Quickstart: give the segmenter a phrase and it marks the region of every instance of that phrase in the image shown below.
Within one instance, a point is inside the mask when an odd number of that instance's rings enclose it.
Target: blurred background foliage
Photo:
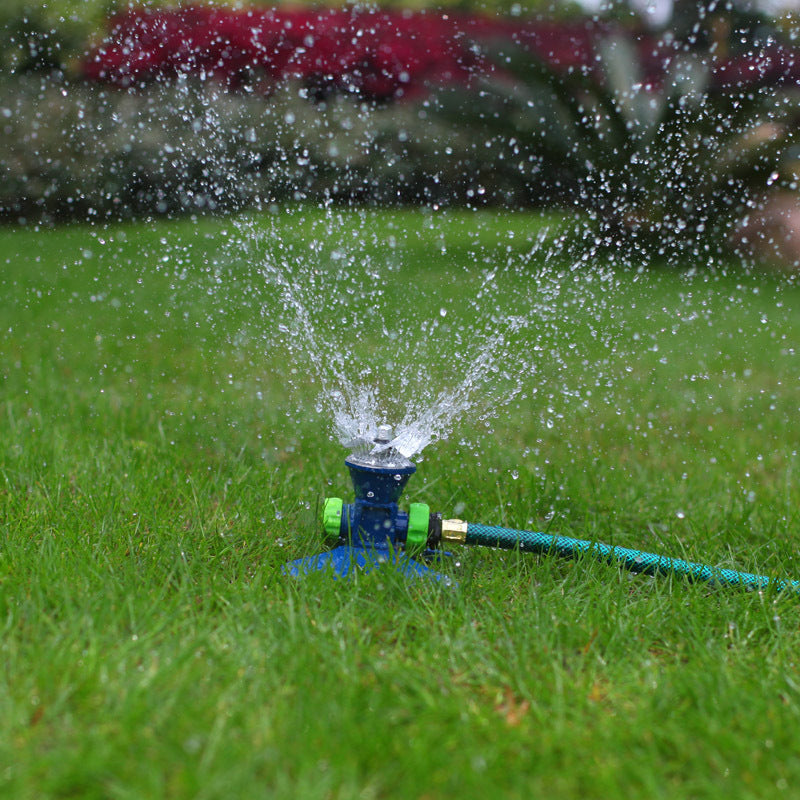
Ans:
[[[176,4],[106,0],[5,0],[0,11],[0,217],[19,222],[211,212],[293,200],[432,205],[559,206],[591,212],[599,242],[653,259],[686,252],[704,258],[754,239],[792,238],[792,202],[800,181],[798,25],[791,14],[768,15],[752,4],[675,1],[670,17],[657,21],[635,2],[612,2],[591,17],[593,55],[579,68],[566,69],[526,48],[484,38],[475,44],[496,68],[469,86],[442,86],[403,102],[376,102],[362,95],[325,91],[294,77],[271,86],[269,91],[235,90],[191,72],[121,88],[86,79],[86,55],[102,42],[114,14],[132,9],[173,9]],[[562,51],[571,53],[574,30],[590,17],[576,3],[459,2],[439,3],[470,15],[494,15],[512,22],[538,18],[565,25]],[[781,194],[779,231],[736,233],[763,212]],[[659,47],[659,76],[645,55]],[[230,7],[272,7],[255,0]]]
[[[101,40],[107,28],[108,20],[116,13],[134,8],[176,8],[199,4],[237,8],[282,6],[270,0],[204,0],[197,2],[158,0],[5,0],[0,6],[0,70],[7,72],[56,68],[75,68],[89,46]],[[723,18],[729,41],[740,45],[751,40],[778,35],[795,38],[800,25],[800,9],[791,10],[791,1],[776,14],[769,14],[753,0],[718,2],[714,0],[672,0],[671,13],[653,27],[667,29],[682,39],[709,43],[720,38],[720,25]],[[415,9],[453,9],[470,13],[507,15],[514,18],[536,16],[559,20],[573,19],[587,13],[587,9],[575,0],[477,0],[410,0],[400,3],[389,0],[382,0],[364,6]],[[645,3],[634,0],[607,0],[592,10],[592,16],[639,25],[652,20]],[[332,0],[328,2],[292,2],[288,6],[314,8],[343,5]]]
[[[107,28],[107,21],[116,13],[134,8],[177,8],[192,5],[218,6],[235,8],[250,7],[272,7],[283,4],[262,0],[235,1],[217,0],[202,0],[198,2],[159,0],[48,0],[4,0],[0,5],[0,69],[7,73],[57,68],[74,69],[90,45],[101,40]],[[523,14],[545,14],[551,17],[566,18],[580,14],[582,9],[577,3],[567,0],[555,4],[550,0],[526,0],[524,7],[514,0],[442,0],[436,4],[423,0],[411,0],[400,4],[392,2],[371,3],[370,6],[418,9],[433,8],[450,8],[479,13],[498,13],[519,16]],[[288,6],[316,8],[343,4],[332,2],[293,2]]]
[[[0,68],[6,74],[20,73],[55,69],[77,69],[78,63],[92,40],[100,37],[105,29],[107,17],[116,9],[115,0],[49,0],[45,2],[32,2],[28,0],[5,0],[0,6]]]

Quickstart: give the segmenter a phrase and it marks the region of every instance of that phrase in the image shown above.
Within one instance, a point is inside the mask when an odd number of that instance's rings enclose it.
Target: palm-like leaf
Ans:
[[[520,163],[537,165],[528,177],[538,185],[544,200],[567,200],[594,213],[603,239],[616,248],[624,245],[653,256],[690,252],[699,254],[726,249],[734,225],[770,183],[789,147],[797,143],[798,95],[767,88],[744,87],[736,92],[712,91],[710,63],[697,54],[676,53],[666,66],[662,88],[647,85],[634,43],[622,36],[599,41],[596,72],[562,72],[523,48],[491,44],[488,49],[499,71],[481,82],[479,102],[463,103],[453,96],[442,101],[442,112],[495,138],[512,142]]]

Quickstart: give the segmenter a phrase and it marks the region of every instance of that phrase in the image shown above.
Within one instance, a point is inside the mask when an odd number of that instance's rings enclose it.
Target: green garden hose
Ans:
[[[633,572],[651,575],[678,575],[716,585],[735,586],[750,590],[773,588],[779,591],[788,589],[800,593],[800,580],[787,581],[703,564],[607,544],[536,532],[451,520],[442,520],[442,540],[446,542],[523,551],[544,554],[555,554],[563,557],[574,558],[587,554],[611,563],[616,563]]]

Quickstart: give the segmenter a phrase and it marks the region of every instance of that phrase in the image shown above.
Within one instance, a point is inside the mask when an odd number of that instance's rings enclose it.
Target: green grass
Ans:
[[[278,307],[263,319],[248,288],[247,252],[236,256],[230,219],[0,232],[0,533],[0,797],[177,798],[724,797],[794,796],[800,789],[797,731],[800,723],[800,603],[796,596],[722,591],[684,581],[631,576],[612,566],[482,550],[461,552],[445,566],[459,587],[405,582],[390,571],[335,582],[316,574],[299,583],[280,574],[283,562],[324,549],[316,517],[322,496],[349,496],[342,451],[313,412],[314,386],[259,335],[282,315]],[[782,577],[800,577],[798,459],[800,291],[790,280],[736,273],[688,275],[666,270],[645,275],[615,274],[597,290],[580,281],[541,337],[542,363],[526,394],[484,427],[472,420],[426,452],[405,498],[475,521],[549,530]],[[432,220],[412,211],[372,216],[369,253],[404,265],[386,283],[402,299],[404,282],[424,282],[422,305],[466,298],[457,279],[477,249],[491,257],[524,252],[543,223],[538,217],[457,214]],[[275,234],[300,248],[313,237],[320,213],[303,210],[272,218]],[[345,235],[362,235],[356,215],[343,222]],[[226,283],[209,293],[222,266]]]

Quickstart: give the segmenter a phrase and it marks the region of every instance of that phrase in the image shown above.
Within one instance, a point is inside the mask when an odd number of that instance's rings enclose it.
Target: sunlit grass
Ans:
[[[340,449],[314,412],[314,379],[292,376],[284,352],[267,349],[244,281],[211,292],[215,263],[232,263],[230,220],[2,232],[0,339],[0,648],[0,794],[4,797],[539,797],[761,797],[800,786],[796,739],[800,708],[796,655],[800,641],[797,597],[723,592],[677,580],[630,576],[611,566],[486,551],[460,552],[441,566],[459,581],[456,589],[404,581],[389,571],[336,582],[319,575],[297,583],[280,574],[282,563],[325,548],[316,518],[326,494],[350,495]],[[451,439],[427,449],[405,498],[470,520],[550,530],[783,577],[798,577],[798,447],[800,292],[789,282],[730,271],[730,275],[618,274],[582,308],[571,305],[542,341],[567,353],[565,369],[553,364],[547,347],[528,392],[486,424],[467,419]],[[399,230],[397,253],[435,308],[438,291],[460,297],[448,270],[477,245],[464,234],[475,230],[486,253],[527,249],[543,223],[538,217],[469,215],[430,219],[411,211],[372,217],[376,258]],[[315,211],[274,219],[281,235],[303,242]]]

